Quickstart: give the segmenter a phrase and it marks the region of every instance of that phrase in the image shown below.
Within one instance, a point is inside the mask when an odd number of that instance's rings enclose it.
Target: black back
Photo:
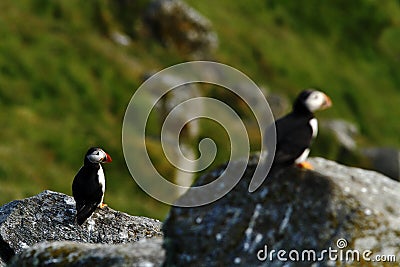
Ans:
[[[81,225],[94,211],[100,203],[103,195],[102,188],[99,183],[98,176],[98,171],[100,168],[100,164],[96,163],[92,163],[85,157],[84,165],[79,171],[76,175],[73,181],[72,187],[72,191],[76,204],[77,215],[76,217],[77,223]]]
[[[309,112],[299,112],[293,111],[293,112],[276,121],[275,123],[276,131],[276,145],[275,156],[273,160],[273,166],[280,165],[290,165],[294,163],[296,159],[300,157],[304,150],[310,147],[312,139],[312,129],[309,121],[314,118],[313,114]],[[270,140],[269,136],[271,136],[271,131],[273,131],[273,127],[271,126],[267,128],[265,135],[265,142],[268,151],[271,151],[273,147],[273,140]],[[267,160],[271,161],[273,155],[269,154]]]

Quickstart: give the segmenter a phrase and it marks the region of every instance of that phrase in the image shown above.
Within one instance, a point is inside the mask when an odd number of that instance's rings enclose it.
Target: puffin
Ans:
[[[323,92],[313,89],[302,90],[294,101],[292,111],[288,114],[274,122],[276,133],[276,141],[275,155],[267,154],[267,162],[272,162],[271,169],[278,166],[283,167],[292,165],[296,165],[301,168],[313,170],[313,166],[306,160],[310,152],[310,147],[318,132],[318,122],[313,113],[331,107],[332,103],[331,99]],[[275,144],[269,137],[274,128],[271,124],[266,130],[264,141],[268,152],[272,150]]]
[[[107,205],[103,203],[105,188],[105,176],[101,163],[108,163],[112,161],[110,155],[100,148],[96,147],[92,147],[87,152],[84,158],[84,164],[80,169],[74,178],[72,185],[72,191],[76,204],[76,208],[77,212],[75,220],[77,224],[82,225],[92,214],[96,209],[98,207],[102,209]]]

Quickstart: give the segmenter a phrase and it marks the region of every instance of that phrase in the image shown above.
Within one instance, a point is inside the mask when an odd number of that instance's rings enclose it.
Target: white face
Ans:
[[[96,150],[89,155],[87,155],[88,160],[93,163],[100,163],[106,158],[106,154],[103,150],[99,149],[97,150]]]
[[[328,97],[323,93],[319,91],[313,91],[308,97],[305,102],[306,107],[310,110],[309,111],[313,112],[330,106],[330,101]]]

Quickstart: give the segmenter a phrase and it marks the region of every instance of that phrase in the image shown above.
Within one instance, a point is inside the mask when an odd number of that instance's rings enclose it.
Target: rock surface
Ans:
[[[283,116],[287,113],[290,108],[290,104],[289,100],[285,96],[278,94],[273,93],[269,93],[266,97],[269,105],[274,116],[277,119]]]
[[[333,132],[333,133],[340,145],[349,150],[353,150],[357,148],[356,137],[359,136],[359,131],[356,125],[347,121],[339,119],[333,119],[335,120],[330,120],[324,121],[322,122],[321,127],[322,127],[329,130]]]
[[[8,262],[14,254],[19,254],[25,249],[37,243],[44,241],[72,241],[90,243],[96,243],[115,244],[135,242],[142,239],[162,236],[161,230],[161,222],[157,220],[144,217],[133,216],[107,208],[102,210],[97,209],[87,221],[81,226],[74,224],[74,217],[76,212],[74,199],[70,196],[60,193],[49,191],[45,191],[37,195],[26,199],[13,201],[5,205],[0,208],[0,256],[4,262]]]
[[[400,150],[393,148],[386,147],[388,148],[382,147],[375,147],[373,148],[368,148],[362,149],[362,154],[368,158],[371,161],[373,169],[382,173],[400,182]]]
[[[216,49],[218,43],[217,35],[212,29],[211,22],[195,10],[182,1],[178,0],[156,0],[151,3],[144,16],[145,24],[156,38],[165,45],[176,47],[178,51],[192,55],[195,59],[206,58]]]
[[[174,207],[163,227],[165,237],[166,259],[165,266],[322,266],[382,266],[382,263],[370,261],[361,257],[359,263],[355,260],[346,262],[344,258],[334,261],[326,254],[320,253],[326,249],[337,250],[336,256],[345,253],[346,249],[357,249],[362,253],[367,249],[372,251],[372,259],[377,255],[395,255],[400,261],[400,184],[378,173],[355,168],[346,167],[324,159],[316,158],[311,160],[316,170],[311,171],[290,167],[269,175],[266,181],[253,194],[247,191],[258,157],[253,157],[248,165],[246,172],[236,187],[225,196],[212,204],[194,208],[186,208]],[[286,259],[291,250],[296,249],[299,253],[299,261],[304,251],[315,250],[315,257],[320,261],[314,261],[313,255],[305,253],[304,260],[311,259],[307,262],[296,261],[296,254],[292,253],[292,260],[283,261],[276,252],[281,249],[286,251]],[[195,185],[205,184],[215,179],[215,171],[198,179]],[[190,190],[183,197],[193,197]],[[398,262],[386,266],[398,266]],[[275,250],[271,257],[271,250]]]
[[[12,261],[8,266],[11,267],[40,266],[44,267],[49,266],[85,266],[108,267],[119,267],[123,266],[138,267],[153,267],[162,265],[164,258],[164,252],[162,249],[162,238],[153,238],[149,239],[143,239],[137,242],[119,245],[90,244],[67,241],[45,242],[34,245],[26,250],[18,257],[14,257]]]

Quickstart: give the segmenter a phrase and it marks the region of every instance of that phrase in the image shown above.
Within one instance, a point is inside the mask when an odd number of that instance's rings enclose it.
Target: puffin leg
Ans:
[[[311,163],[307,162],[308,161],[304,161],[300,163],[297,163],[296,165],[301,168],[310,170],[314,170],[314,168]]]
[[[102,202],[99,206],[100,209],[102,209],[108,206],[107,204],[103,203]]]

